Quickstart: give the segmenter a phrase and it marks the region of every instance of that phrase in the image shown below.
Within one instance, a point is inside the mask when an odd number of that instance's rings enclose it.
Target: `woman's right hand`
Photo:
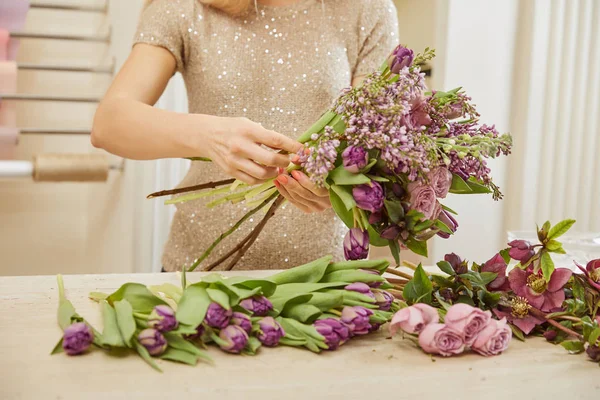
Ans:
[[[210,134],[206,136],[207,143],[198,143],[199,147],[206,147],[207,156],[227,174],[248,184],[256,184],[277,176],[277,168],[287,168],[290,162],[290,156],[278,153],[272,150],[282,150],[294,155],[302,146],[299,142],[274,131],[266,129],[259,124],[244,118],[233,118],[215,117],[215,124],[208,130]]]

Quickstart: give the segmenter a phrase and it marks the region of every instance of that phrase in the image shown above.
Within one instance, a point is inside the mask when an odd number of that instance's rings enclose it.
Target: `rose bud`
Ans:
[[[348,327],[350,331],[353,336],[360,335],[364,335],[369,333],[370,325],[369,318],[373,313],[372,311],[366,308],[359,306],[345,306],[342,311],[341,321]]]
[[[266,297],[262,296],[255,296],[245,299],[240,302],[240,306],[250,312],[255,316],[266,316],[273,308],[272,304]]]
[[[250,319],[250,317],[245,314],[238,312],[233,312],[232,318],[230,320],[230,324],[234,325],[239,326],[246,331],[246,333],[250,334],[252,330],[252,323]]]
[[[448,311],[445,317],[445,322],[447,326],[464,335],[464,340],[467,345],[471,345],[481,331],[486,328],[491,318],[491,311],[482,311],[482,310],[463,303],[459,303],[451,306]]]
[[[590,359],[591,359],[596,362],[600,361],[600,347],[599,347],[595,345],[588,345],[586,352]]]
[[[166,349],[168,344],[161,332],[156,329],[149,328],[141,331],[138,336],[138,340],[148,351],[151,356],[157,356],[163,353]]]
[[[405,47],[401,45],[398,45],[392,54],[390,65],[390,69],[392,73],[397,74],[404,68],[412,65],[414,58],[414,53],[412,50]]]
[[[232,315],[232,310],[227,310],[222,307],[216,303],[211,303],[208,308],[205,318],[206,324],[211,327],[221,329],[225,327],[229,324],[230,319]]]
[[[221,349],[227,352],[236,354],[241,352],[245,347],[247,343],[249,338],[247,333],[241,327],[234,325],[229,325],[220,331],[219,337],[223,342],[218,344]]]
[[[507,244],[511,247],[509,251],[509,256],[513,259],[521,262],[522,263],[526,263],[536,253],[529,242],[525,240],[514,240]]]
[[[451,186],[452,180],[452,174],[447,168],[443,167],[438,167],[428,173],[427,177],[428,181],[433,188],[437,197],[440,198],[445,198],[448,193]]]
[[[85,352],[91,345],[94,339],[94,334],[91,328],[85,322],[78,322],[72,324],[64,330],[62,348],[69,355],[77,355]]]
[[[463,340],[462,333],[454,331],[453,329],[444,324],[437,323],[433,323],[426,326],[419,335],[418,340],[420,346],[426,353],[433,354],[439,354],[443,356],[449,356],[463,353],[465,348],[465,344]]]
[[[343,242],[344,250],[344,255],[347,260],[354,260],[367,259],[369,252],[369,235],[367,231],[364,231],[359,228],[351,228],[347,233],[345,237]]]
[[[382,209],[384,205],[384,194],[382,186],[377,182],[373,181],[369,184],[364,184],[356,186],[352,189],[352,194],[358,208],[372,212],[376,212]]]
[[[362,282],[356,282],[349,285],[345,286],[345,290],[357,292],[369,297],[373,299],[375,299],[375,294],[371,291],[371,287],[367,284]]]
[[[453,233],[457,230],[459,225],[455,218],[452,215],[452,214],[445,210],[442,210],[438,217],[438,220],[445,224]],[[446,239],[450,237],[450,234],[440,231],[437,235],[442,238]]]
[[[281,338],[285,336],[285,332],[279,323],[273,318],[268,316],[263,318],[259,321],[259,330],[256,335],[260,342],[264,345],[268,347],[273,347],[278,345]]]
[[[368,152],[364,148],[357,146],[348,146],[342,154],[343,164],[344,168],[348,171],[356,174],[368,164]]]
[[[500,354],[507,349],[512,336],[512,330],[507,324],[506,317],[499,321],[491,319],[487,325],[478,335],[471,346],[472,350],[484,356],[491,356]]]
[[[459,256],[454,253],[451,253],[444,256],[444,260],[448,262],[456,273],[460,275],[468,272],[467,263],[462,261],[462,260]]]
[[[176,329],[178,325],[178,322],[175,317],[175,314],[172,308],[166,305],[159,305],[155,306],[149,317],[148,322],[148,326],[156,329],[162,332],[167,332]]]
[[[399,329],[410,334],[419,334],[427,325],[439,322],[439,315],[436,309],[424,303],[417,303],[412,306],[401,309],[393,316],[390,325],[390,334],[393,336]]]
[[[337,319],[331,318],[316,320],[313,324],[318,333],[322,335],[325,339],[325,343],[328,347],[328,350],[336,350],[341,345],[345,343],[350,337],[350,331],[348,327]]]
[[[394,296],[388,292],[383,290],[374,290],[373,292],[376,302],[379,307],[379,310],[385,311],[389,311],[394,300]]]
[[[196,327],[196,333],[187,335],[184,335],[184,338],[188,340],[194,341],[200,339],[203,335],[205,333],[205,329],[203,325],[201,324]]]

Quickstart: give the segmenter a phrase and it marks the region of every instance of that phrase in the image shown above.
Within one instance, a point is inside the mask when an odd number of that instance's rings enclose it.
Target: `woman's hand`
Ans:
[[[210,159],[229,175],[249,184],[256,184],[277,176],[277,168],[286,168],[290,162],[289,155],[279,154],[262,146],[266,146],[272,149],[281,150],[294,154],[302,147],[300,143],[279,133],[264,128],[259,124],[244,118],[216,118],[216,125],[206,137],[208,146],[207,154]]]
[[[290,175],[284,174],[279,175],[275,181],[275,185],[281,194],[291,203],[301,210],[307,213],[321,212],[331,207],[328,191],[324,188],[319,188],[302,172],[295,170]]]

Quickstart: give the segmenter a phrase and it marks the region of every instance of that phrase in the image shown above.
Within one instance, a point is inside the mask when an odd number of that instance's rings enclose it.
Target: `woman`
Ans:
[[[281,207],[257,241],[240,262],[238,268],[279,269],[301,264],[325,254],[341,257],[344,229],[331,210],[326,191],[315,187],[303,173],[295,172],[291,175],[280,173],[290,159],[265,148],[280,149],[293,153],[302,147],[294,139],[313,123],[343,89],[378,67],[397,43],[397,14],[391,0],[206,0],[154,0],[145,6],[131,54],[100,105],[95,118],[92,137],[92,144],[122,157],[141,160],[196,156],[209,157],[214,163],[194,162],[180,186],[185,186],[232,177],[252,184],[277,176],[277,187],[290,203]],[[207,209],[203,200],[178,205],[163,257],[164,269],[172,271],[191,264],[221,232],[227,229],[245,213],[244,205]],[[182,72],[188,92],[190,114],[181,114],[152,108],[175,71]],[[214,260],[248,233],[254,221],[225,240],[206,262]]]

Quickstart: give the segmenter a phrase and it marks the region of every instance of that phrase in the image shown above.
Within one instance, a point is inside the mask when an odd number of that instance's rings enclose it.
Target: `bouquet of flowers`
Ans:
[[[572,354],[585,352],[593,362],[600,362],[600,260],[592,260],[585,266],[576,265],[583,274],[575,274],[568,268],[555,268],[550,253],[565,253],[558,238],[569,230],[575,220],[565,220],[553,226],[548,221],[538,231],[539,244],[534,245],[526,241],[516,240],[485,263],[468,263],[455,254],[448,254],[437,265],[444,274],[429,274],[420,266],[415,269],[414,277],[395,282],[395,286],[403,289],[402,309],[393,317],[390,327],[392,334],[402,330],[408,337],[418,337],[418,343],[425,352],[447,356],[461,353],[468,346],[479,354],[490,355],[498,354],[506,348],[512,334],[522,341],[528,336],[542,336],[551,343],[560,344]],[[517,264],[507,273],[507,268],[512,259]],[[438,323],[440,318],[444,319],[444,324]]]
[[[427,257],[427,240],[436,235],[447,238],[459,227],[453,211],[439,202],[449,194],[491,193],[496,201],[502,195],[492,180],[486,159],[509,154],[512,142],[509,134],[500,135],[493,126],[479,124],[479,115],[465,93],[459,88],[447,92],[426,90],[420,66],[434,57],[434,51],[426,49],[424,53],[415,56],[412,50],[399,45],[381,68],[368,76],[359,87],[346,89],[324,115],[298,139],[305,146],[293,159],[288,171],[301,168],[312,181],[328,190],[333,210],[350,229],[343,243],[346,258],[352,260],[367,258],[369,245],[389,246],[397,262],[402,246]],[[148,197],[193,192],[168,200],[167,204],[189,201],[206,196],[219,196],[209,206],[246,201],[251,210],[229,230],[221,235],[195,262],[190,269],[194,270],[224,238],[232,233],[252,215],[270,205],[265,217],[251,233],[220,259],[202,269],[210,270],[231,258],[225,269],[231,269],[252,244],[282,201],[273,180],[251,187],[232,180],[227,180],[155,193]]]
[[[332,262],[330,255],[301,266],[296,267],[263,279],[236,277],[227,278],[212,273],[196,283],[189,283],[183,270],[181,287],[169,283],[148,287],[138,283],[127,283],[111,294],[92,292],[89,297],[98,302],[102,308],[104,329],[101,333],[77,313],[71,302],[66,299],[62,278],[58,277],[59,297],[58,322],[64,333],[52,354],[63,351],[70,355],[84,354],[92,346],[110,352],[114,349],[136,352],[151,366],[160,371],[156,358],[194,365],[200,360],[212,361],[205,349],[211,342],[227,353],[255,355],[261,346],[272,347],[279,345],[303,347],[317,353],[323,350],[335,350],[354,337],[365,335],[378,330],[381,325],[389,321],[399,306],[392,293],[385,290],[394,287],[381,276],[388,268],[390,262],[373,260]]]

